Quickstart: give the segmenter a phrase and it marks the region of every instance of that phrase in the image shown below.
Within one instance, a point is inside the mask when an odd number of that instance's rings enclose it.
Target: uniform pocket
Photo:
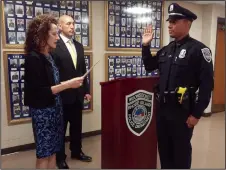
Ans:
[[[163,63],[167,61],[167,57],[165,57],[165,54],[163,54],[159,56],[158,63]]]
[[[164,56],[160,56],[158,61],[159,67],[159,71],[160,75],[162,75],[164,67],[165,65],[166,67],[167,58]]]
[[[186,76],[188,74],[189,70],[188,71],[189,66],[188,68],[189,64],[188,59],[177,59],[173,64],[176,69],[176,76],[181,75],[182,76]]]
[[[173,63],[180,66],[187,66],[188,64],[188,59],[177,59],[176,62]]]

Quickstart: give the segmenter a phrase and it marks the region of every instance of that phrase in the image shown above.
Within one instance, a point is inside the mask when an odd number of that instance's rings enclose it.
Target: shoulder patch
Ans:
[[[203,56],[206,61],[210,63],[212,59],[212,56],[210,51],[209,48],[204,48],[202,49],[201,49]]]

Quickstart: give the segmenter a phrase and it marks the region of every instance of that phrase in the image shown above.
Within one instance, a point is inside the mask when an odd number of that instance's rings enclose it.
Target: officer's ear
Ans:
[[[184,20],[185,22],[188,26],[189,30],[190,30],[192,23],[190,20]]]
[[[190,20],[188,24],[189,24],[189,30],[191,28],[192,24],[192,22]]]

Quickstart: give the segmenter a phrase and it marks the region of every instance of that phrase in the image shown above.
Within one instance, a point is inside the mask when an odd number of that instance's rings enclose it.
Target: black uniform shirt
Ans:
[[[167,90],[174,90],[178,87],[194,87],[196,91],[199,88],[198,100],[191,114],[196,118],[200,118],[202,114],[208,105],[210,100],[211,94],[212,89],[213,91],[213,67],[211,53],[210,49],[200,42],[192,38],[189,35],[177,42],[173,41],[158,51],[155,57],[152,57],[150,50],[150,46],[142,46],[142,56],[146,71],[152,71],[159,68],[160,78],[160,83],[159,81],[160,89],[160,96]]]

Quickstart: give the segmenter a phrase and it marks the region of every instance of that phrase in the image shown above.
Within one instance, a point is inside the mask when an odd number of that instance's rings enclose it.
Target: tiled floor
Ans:
[[[225,168],[225,113],[217,113],[208,118],[202,118],[198,125],[197,125],[195,129],[194,134],[192,141],[193,145],[193,157],[192,168],[210,168],[212,169]],[[84,152],[92,156],[94,161],[90,163],[85,163],[75,160],[71,160],[69,157],[67,161],[71,169],[72,168],[101,168],[101,160],[100,156],[101,150],[101,136],[97,136],[93,137],[87,138],[83,140],[83,147]],[[2,156],[2,168],[35,168],[35,151],[34,150]],[[160,167],[158,160],[158,167]],[[69,150],[66,151],[69,153]]]

